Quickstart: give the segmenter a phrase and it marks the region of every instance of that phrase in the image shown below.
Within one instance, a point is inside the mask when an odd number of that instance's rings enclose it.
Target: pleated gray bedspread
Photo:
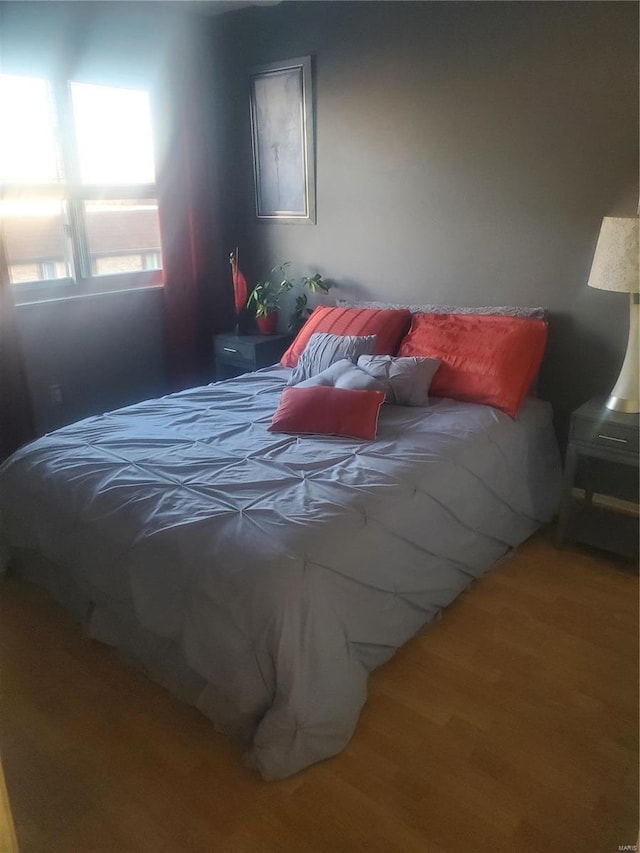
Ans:
[[[145,402],[59,429],[21,449],[0,468],[0,515],[5,556],[19,552],[47,558],[23,562],[25,573],[82,616],[89,634],[112,644],[213,720],[216,727],[246,739],[248,761],[267,779],[281,778],[340,751],[349,741],[366,698],[368,672],[383,662],[473,581],[552,516],[559,500],[560,469],[549,404],[530,398],[516,420],[490,407],[436,399],[427,409],[383,405],[375,442],[330,437],[271,434],[267,429],[290,371],[277,367],[232,380]]]

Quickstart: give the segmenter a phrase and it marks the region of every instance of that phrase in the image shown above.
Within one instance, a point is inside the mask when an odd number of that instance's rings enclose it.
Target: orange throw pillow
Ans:
[[[431,383],[430,395],[489,405],[500,409],[512,416],[516,416],[539,369],[547,339],[547,325],[545,321],[527,318],[488,315],[419,313],[413,315],[411,329],[400,344],[399,356],[414,356],[436,358],[442,362]]]
[[[376,439],[378,417],[380,408],[385,399],[384,391],[368,390],[355,390],[319,385],[305,388],[288,387],[283,390],[278,408],[269,427],[270,432],[301,434],[324,434],[368,440]]]
[[[312,334],[322,332],[340,335],[361,336],[376,335],[376,340],[373,355],[393,355],[402,337],[409,327],[411,315],[409,311],[404,309],[365,309],[324,306],[319,306],[313,312],[281,359],[281,364],[286,367],[295,367],[300,355],[305,348]]]

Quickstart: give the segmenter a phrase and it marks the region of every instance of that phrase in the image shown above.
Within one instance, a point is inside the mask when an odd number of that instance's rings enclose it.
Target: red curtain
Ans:
[[[219,224],[216,220],[214,161],[215,153],[210,129],[212,117],[210,41],[191,24],[186,23],[176,42],[156,99],[156,112],[159,117],[157,129],[158,190],[165,284],[167,363],[170,386],[175,390],[211,381],[211,343],[213,331],[232,325],[231,293],[228,253],[219,243]]]

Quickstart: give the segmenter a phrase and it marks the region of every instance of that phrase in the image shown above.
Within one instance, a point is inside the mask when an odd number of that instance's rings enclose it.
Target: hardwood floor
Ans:
[[[638,841],[638,577],[633,566],[575,546],[557,552],[543,531],[478,583],[370,679],[370,697],[347,751],[282,782],[264,783],[241,764],[241,747],[216,734],[204,718],[119,662],[111,650],[84,638],[69,616],[42,592],[11,577],[0,583],[0,746],[20,850],[24,853],[210,853],[339,853],[353,851],[413,853],[556,853],[607,853]]]
[[[1,764],[0,765],[0,850],[3,853],[14,853],[18,850],[14,824],[8,800],[4,775]]]

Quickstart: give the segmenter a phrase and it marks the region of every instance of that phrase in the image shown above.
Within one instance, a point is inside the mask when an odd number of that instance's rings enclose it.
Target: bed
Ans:
[[[342,750],[352,735],[367,694],[367,675],[447,606],[462,591],[554,515],[559,499],[560,469],[549,404],[529,396],[515,419],[492,406],[434,397],[426,407],[383,406],[380,411],[375,442],[333,436],[272,433],[268,428],[292,368],[278,366],[131,406],[59,429],[22,448],[0,467],[0,555],[26,578],[44,587],[82,620],[87,634],[116,648],[181,698],[197,706],[219,729],[246,742],[246,761],[267,779],[283,778]]]

